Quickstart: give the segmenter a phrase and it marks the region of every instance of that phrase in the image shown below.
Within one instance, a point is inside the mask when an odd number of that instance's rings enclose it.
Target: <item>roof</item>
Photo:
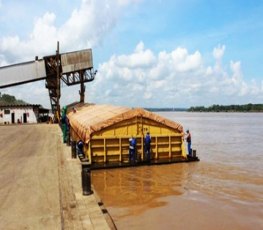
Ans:
[[[42,114],[50,113],[50,109],[43,108],[39,108],[39,113]]]
[[[40,104],[0,104],[0,109],[8,109],[23,108],[29,108],[38,109],[39,113],[49,113],[50,111],[50,109],[42,108]]]
[[[85,106],[77,108],[77,112],[71,111],[68,115],[69,120],[71,127],[79,136],[85,143],[88,143],[93,133],[101,130],[115,124],[125,120],[128,120],[135,117],[143,117],[155,121],[164,125],[171,128],[179,130],[181,132],[183,131],[183,127],[178,123],[172,121],[162,117],[154,113],[145,110],[140,108],[130,109],[132,108],[118,106],[108,105],[88,105],[90,106]]]
[[[39,107],[42,105],[38,104],[0,104],[0,108],[15,108],[19,107],[17,108],[24,107]]]

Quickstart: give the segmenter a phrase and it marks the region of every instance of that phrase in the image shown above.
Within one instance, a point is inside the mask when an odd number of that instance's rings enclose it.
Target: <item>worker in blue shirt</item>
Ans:
[[[84,144],[82,140],[79,140],[77,143],[76,148],[77,146],[76,150],[77,148],[77,153],[80,160],[81,160],[85,157],[84,152]]]
[[[151,158],[151,137],[149,132],[148,131],[144,139],[145,149],[145,158],[147,162],[150,162]]]
[[[191,134],[188,129],[186,132],[186,139],[185,137],[187,144],[188,154],[191,158],[192,155],[191,142]]]
[[[132,137],[129,139],[129,157],[130,163],[134,163],[136,162],[136,158],[137,144],[136,138]]]
[[[68,125],[67,110],[67,108],[65,105],[62,110],[61,121],[61,125],[63,137],[63,143],[66,143],[67,141],[67,137],[68,139],[67,135]]]

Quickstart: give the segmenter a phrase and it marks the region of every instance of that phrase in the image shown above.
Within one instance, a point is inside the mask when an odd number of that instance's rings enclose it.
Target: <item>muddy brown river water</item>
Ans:
[[[193,149],[197,149],[197,154],[201,160],[200,162],[141,167],[121,169],[102,170],[92,171],[92,182],[94,187],[114,221],[118,229],[193,229],[197,230],[246,229],[258,230],[263,229],[263,139],[263,113],[197,113],[175,112],[164,112],[158,114],[182,124],[185,129],[189,128],[192,135]]]

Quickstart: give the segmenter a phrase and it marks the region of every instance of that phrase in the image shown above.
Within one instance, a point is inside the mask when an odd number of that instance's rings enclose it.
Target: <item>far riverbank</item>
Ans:
[[[153,112],[263,112],[263,104],[254,104],[248,103],[250,104],[238,105],[213,105],[208,107],[202,106],[193,106],[189,108],[175,108],[171,107],[161,108],[144,108],[147,110]]]

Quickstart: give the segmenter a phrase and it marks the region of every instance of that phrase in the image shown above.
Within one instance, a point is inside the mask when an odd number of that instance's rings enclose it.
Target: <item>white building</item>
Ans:
[[[47,120],[49,114],[49,110],[41,108],[40,105],[25,104],[23,105],[0,105],[0,124],[30,123],[37,123],[42,121],[46,121],[46,118]]]

